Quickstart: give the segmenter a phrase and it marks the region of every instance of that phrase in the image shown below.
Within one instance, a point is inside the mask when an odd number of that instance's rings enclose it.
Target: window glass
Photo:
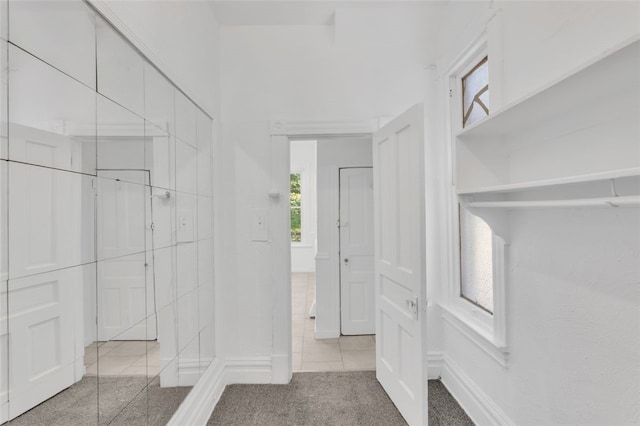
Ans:
[[[291,227],[291,242],[301,242],[302,233],[301,218],[302,220],[301,203],[301,174],[297,173],[292,173],[290,176],[290,203],[291,211],[290,215]]]
[[[493,312],[493,260],[492,231],[485,221],[459,206],[460,222],[460,256],[461,296],[492,314]]]
[[[485,117],[489,114],[489,96],[488,63],[488,57],[485,57],[482,61],[475,66],[471,71],[462,78],[463,114],[463,127],[470,125],[479,120]]]

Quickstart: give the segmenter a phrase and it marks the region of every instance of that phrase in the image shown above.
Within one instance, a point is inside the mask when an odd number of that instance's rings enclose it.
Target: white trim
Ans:
[[[488,331],[476,326],[473,322],[464,320],[464,313],[459,311],[454,307],[443,303],[439,304],[441,310],[443,319],[478,347],[484,351],[502,366],[507,368],[509,356],[508,348],[495,341],[495,337]]]
[[[443,360],[442,377],[441,381],[447,389],[475,424],[482,425],[490,425],[509,426],[515,424],[497,404],[473,381],[462,370],[451,358],[445,355]]]
[[[322,339],[339,338],[340,336],[340,329],[336,330],[314,331],[314,338],[317,339]]]
[[[427,371],[429,380],[436,380],[441,378],[444,361],[444,356],[443,352],[427,352]]]
[[[239,384],[243,383],[260,384],[267,384],[272,382],[272,357],[242,357],[244,358],[227,359],[225,365],[225,384]]]
[[[211,363],[195,386],[188,394],[168,423],[167,426],[196,425],[205,425],[209,419],[225,388],[224,375],[224,368],[220,361],[216,358]]]
[[[365,120],[339,121],[295,121],[279,120],[277,119],[270,122],[271,136],[313,136],[320,135],[324,136],[333,135],[348,135],[369,134],[377,130],[379,125],[378,119]]]

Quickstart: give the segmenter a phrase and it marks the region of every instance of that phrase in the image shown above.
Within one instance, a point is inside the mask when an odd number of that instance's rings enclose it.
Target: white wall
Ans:
[[[317,222],[316,212],[317,208],[317,189],[316,150],[316,141],[310,140],[303,140],[299,141],[292,141],[290,151],[290,161],[291,173],[301,173],[302,215],[302,241],[299,243],[292,243],[291,248],[291,272],[315,272],[316,268],[315,262],[316,250]]]
[[[316,261],[316,309],[315,334],[317,338],[335,338],[340,336],[340,269],[339,246],[339,231],[336,224],[340,216],[339,207],[339,169],[345,167],[369,167],[373,166],[372,153],[372,143],[370,137],[353,137],[351,138],[335,138],[319,140],[317,145],[318,161],[318,249]]]
[[[510,216],[510,257],[507,286],[509,364],[504,368],[449,323],[444,323],[443,333],[445,358],[515,425],[591,424],[634,424],[638,422],[640,383],[640,293],[639,282],[640,224],[638,210],[564,210],[513,212]],[[503,77],[492,90],[498,104],[508,104],[562,76],[639,32],[640,4],[626,2],[451,2],[448,7],[438,35],[438,70],[442,73],[473,39],[481,33],[488,19],[500,8],[503,14],[490,30],[489,48],[502,54],[490,56],[490,72],[502,72]],[[444,114],[444,89],[440,75],[438,109],[431,114]],[[446,165],[446,138],[438,136],[440,161]],[[490,422],[485,415],[467,404],[474,419],[480,423]],[[438,234],[442,251],[450,250],[444,234]],[[444,378],[446,384],[455,388],[455,380],[450,376]],[[468,396],[458,393],[462,401],[469,402]],[[448,176],[441,176],[443,182],[448,182]]]
[[[225,271],[222,281],[235,284],[222,289],[218,296],[225,322],[235,325],[222,336],[230,358],[269,358],[275,353],[284,357],[288,349],[274,346],[280,335],[286,336],[286,329],[272,329],[272,323],[288,295],[278,292],[286,278],[274,274],[274,266],[288,261],[285,254],[273,250],[276,239],[286,235],[285,221],[270,226],[270,243],[252,242],[249,230],[251,208],[268,208],[278,212],[281,205],[267,198],[276,178],[287,163],[281,164],[272,157],[269,120],[355,120],[394,116],[425,99],[425,68],[433,51],[429,38],[436,30],[428,10],[439,5],[415,4],[405,10],[400,6],[365,9],[338,9],[334,26],[265,26],[221,27],[223,149],[234,158],[222,166],[230,188],[226,196],[227,237],[228,264],[235,266]]]

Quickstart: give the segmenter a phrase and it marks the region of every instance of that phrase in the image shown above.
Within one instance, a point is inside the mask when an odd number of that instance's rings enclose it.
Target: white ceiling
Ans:
[[[422,7],[426,1],[388,0],[345,0],[341,1],[323,0],[283,0],[279,1],[263,0],[226,0],[222,1],[214,0],[208,0],[220,25],[226,26],[245,25],[332,25],[335,11],[338,7],[388,7],[392,6],[399,7]]]

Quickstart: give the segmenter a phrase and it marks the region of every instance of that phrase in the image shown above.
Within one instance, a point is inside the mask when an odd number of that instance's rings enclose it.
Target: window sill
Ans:
[[[441,310],[443,319],[466,337],[477,346],[483,350],[503,367],[507,367],[508,363],[509,353],[507,346],[499,345],[495,343],[491,332],[482,328],[476,324],[463,312],[459,309],[448,304],[439,303]]]

